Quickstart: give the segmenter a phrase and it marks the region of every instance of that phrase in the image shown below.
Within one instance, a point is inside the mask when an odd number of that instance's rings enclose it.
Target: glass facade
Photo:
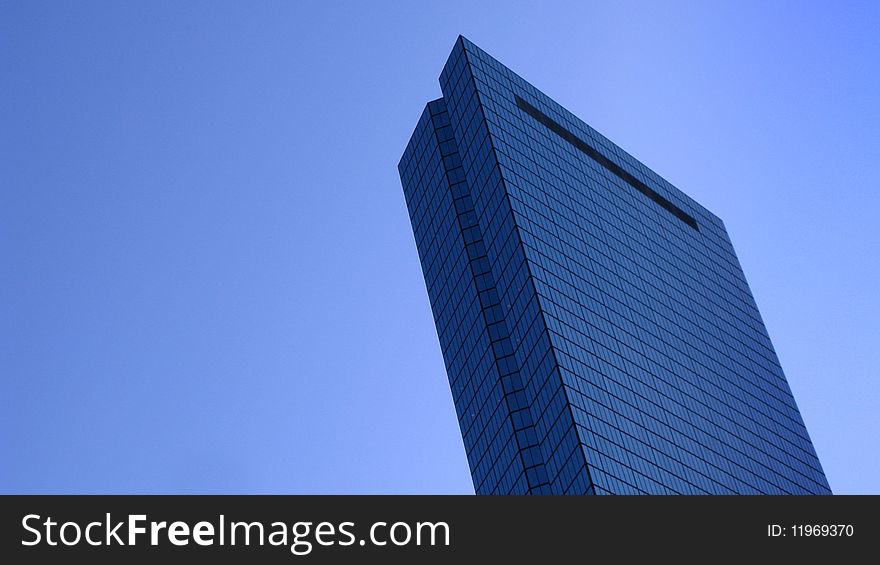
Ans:
[[[476,492],[480,494],[830,494],[829,487],[722,221],[470,42],[460,37],[439,78],[443,97],[427,104],[400,162],[399,170]]]

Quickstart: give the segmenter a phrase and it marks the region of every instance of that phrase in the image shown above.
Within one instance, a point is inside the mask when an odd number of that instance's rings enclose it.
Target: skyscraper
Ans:
[[[400,161],[399,170],[476,493],[482,494],[789,493],[831,493],[826,478],[721,220],[463,37],[459,38],[439,78],[443,97],[427,104]]]

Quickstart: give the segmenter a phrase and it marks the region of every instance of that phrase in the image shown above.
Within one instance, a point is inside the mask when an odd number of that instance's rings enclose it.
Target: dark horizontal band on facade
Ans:
[[[523,111],[587,155],[625,182],[649,198],[695,230],[700,231],[695,219],[680,208],[612,161],[600,153],[560,124],[520,97],[515,95],[516,105]]]

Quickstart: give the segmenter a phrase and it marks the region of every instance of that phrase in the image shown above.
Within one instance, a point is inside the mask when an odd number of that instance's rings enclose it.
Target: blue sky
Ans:
[[[0,478],[0,493],[473,493],[395,164],[426,101],[439,96],[438,75],[458,34],[462,33],[724,219],[834,492],[880,493],[880,125],[880,4],[873,2],[647,2],[444,3],[226,2],[5,2],[0,5]]]

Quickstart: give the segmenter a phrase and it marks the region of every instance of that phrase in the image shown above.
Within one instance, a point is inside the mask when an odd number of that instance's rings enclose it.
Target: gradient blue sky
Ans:
[[[839,493],[880,493],[880,2],[659,2],[445,3],[268,2],[3,2],[0,6],[0,493],[469,493],[472,487],[396,168],[397,161],[425,102],[440,95],[436,77],[461,32],[724,219],[833,489]]]

